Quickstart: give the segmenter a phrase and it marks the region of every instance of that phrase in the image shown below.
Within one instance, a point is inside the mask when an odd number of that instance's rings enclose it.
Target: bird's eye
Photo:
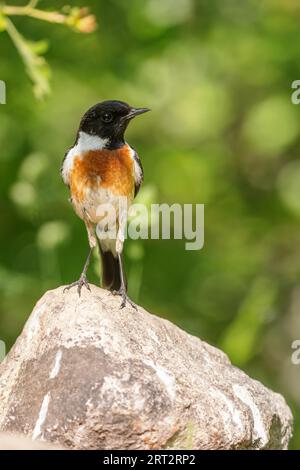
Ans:
[[[102,121],[105,123],[111,123],[113,119],[113,117],[112,113],[108,112],[107,112],[103,114],[102,117]]]

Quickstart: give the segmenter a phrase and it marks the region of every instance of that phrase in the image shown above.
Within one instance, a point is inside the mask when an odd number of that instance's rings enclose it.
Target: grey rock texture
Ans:
[[[0,430],[25,434],[33,439],[46,440],[74,449],[281,449],[287,447],[292,431],[292,415],[282,396],[271,391],[232,365],[225,353],[188,334],[169,322],[153,315],[140,308],[136,311],[130,307],[120,310],[120,299],[97,287],[91,286],[92,291],[83,290],[80,299],[75,288],[65,293],[62,287],[46,293],[36,305],[15,345],[0,366]]]

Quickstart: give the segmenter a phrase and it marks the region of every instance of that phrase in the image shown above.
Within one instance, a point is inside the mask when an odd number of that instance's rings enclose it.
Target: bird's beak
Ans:
[[[129,120],[139,115],[147,112],[151,110],[148,108],[132,108],[128,114],[126,116],[126,120]]]

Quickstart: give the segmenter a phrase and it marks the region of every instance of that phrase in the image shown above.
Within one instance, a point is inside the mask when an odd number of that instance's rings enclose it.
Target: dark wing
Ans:
[[[136,151],[133,148],[134,152],[134,156],[133,154],[134,162],[134,169],[135,187],[135,191],[134,196],[135,198],[138,193],[144,178],[144,174],[142,164],[140,159]]]

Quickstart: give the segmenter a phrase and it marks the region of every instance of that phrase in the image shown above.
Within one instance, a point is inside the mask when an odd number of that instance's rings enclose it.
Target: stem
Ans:
[[[34,8],[32,5],[36,5],[38,2],[34,1],[29,3],[27,6],[22,7],[14,6],[9,6],[3,5],[5,6],[0,7],[0,11],[4,14],[8,16],[26,16],[45,21],[53,23],[62,24],[66,22],[66,16],[58,12],[52,11],[54,12],[49,12]]]
[[[26,62],[29,58],[27,49],[25,48],[20,34],[12,22],[8,19],[6,20],[6,29],[10,37],[18,51]]]
[[[20,55],[25,65],[28,74],[34,84],[34,88],[35,92],[38,97],[42,97],[49,92],[49,86],[48,81],[44,74],[42,73],[41,68],[45,66],[46,63],[44,59],[35,55],[30,48],[22,36],[15,27],[11,20],[8,18],[6,18],[6,30],[14,44]]]

